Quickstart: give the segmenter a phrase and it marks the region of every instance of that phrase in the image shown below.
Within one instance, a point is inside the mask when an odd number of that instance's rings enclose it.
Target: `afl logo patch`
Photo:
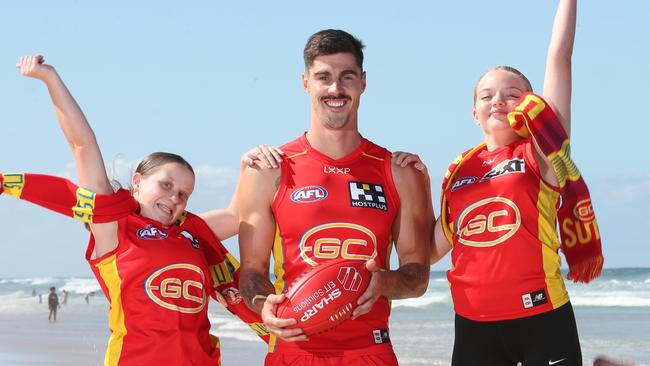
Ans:
[[[478,179],[475,177],[461,177],[456,180],[453,184],[451,190],[452,192],[463,187],[468,186],[475,183]]]
[[[168,237],[167,233],[161,230],[150,224],[149,224],[144,228],[137,230],[136,234],[140,239],[147,240],[162,240]]]
[[[291,195],[291,200],[297,203],[310,203],[320,201],[324,199],[328,196],[328,192],[325,188],[318,186],[308,186],[297,189]]]

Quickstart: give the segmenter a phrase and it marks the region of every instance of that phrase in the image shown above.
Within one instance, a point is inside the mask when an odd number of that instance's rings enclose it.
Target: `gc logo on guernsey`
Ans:
[[[465,245],[477,247],[488,247],[497,245],[502,243],[515,234],[518,230],[521,224],[521,215],[519,210],[515,203],[506,198],[500,197],[491,197],[474,203],[465,208],[458,218],[456,223],[458,239],[459,242]]]
[[[312,228],[304,233],[301,238],[299,243],[300,255],[303,260],[313,266],[315,266],[324,260],[338,259],[367,260],[374,258],[377,254],[376,250],[377,242],[375,234],[370,230],[363,226],[355,224],[342,222],[322,224]]]
[[[201,312],[207,303],[207,297],[203,285],[205,277],[203,271],[198,267],[191,264],[179,263],[166,266],[154,272],[146,279],[144,288],[148,296],[153,302],[162,307],[173,311],[177,311],[183,313],[196,313]]]

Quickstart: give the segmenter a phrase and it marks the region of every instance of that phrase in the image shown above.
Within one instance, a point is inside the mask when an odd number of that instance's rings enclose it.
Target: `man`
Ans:
[[[58,296],[56,293],[56,289],[53,285],[51,288],[50,286],[50,292],[48,296],[48,304],[49,310],[48,321],[51,322],[56,322],[56,320],[57,312],[60,307]]]
[[[259,313],[272,334],[266,364],[278,365],[359,364],[397,365],[388,334],[389,299],[416,297],[426,292],[429,277],[428,253],[433,221],[432,205],[427,193],[424,176],[411,166],[403,168],[391,163],[391,153],[363,138],[358,131],[357,110],[367,81],[363,68],[363,43],[347,33],[339,30],[324,30],[311,36],[304,49],[305,71],[302,77],[303,85],[311,100],[311,127],[304,135],[282,147],[285,157],[280,170],[247,168],[242,174],[238,196],[240,215],[241,292],[247,304]],[[277,305],[285,298],[280,293],[295,279],[314,266],[325,261],[343,258],[364,260],[373,277],[369,287],[360,297],[352,318],[331,331],[307,338],[299,328],[287,329],[296,320],[276,318]],[[399,258],[400,267],[396,270],[387,270],[393,241]],[[274,256],[276,281],[274,285],[269,282],[268,273],[271,250]]]

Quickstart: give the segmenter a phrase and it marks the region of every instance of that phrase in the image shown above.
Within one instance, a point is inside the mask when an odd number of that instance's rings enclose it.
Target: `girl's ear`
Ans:
[[[133,188],[133,193],[138,192],[140,183],[142,178],[142,176],[141,174],[136,172],[137,173],[134,173],[131,179],[131,185]]]

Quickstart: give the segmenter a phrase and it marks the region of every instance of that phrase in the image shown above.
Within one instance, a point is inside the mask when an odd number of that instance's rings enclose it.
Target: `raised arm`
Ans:
[[[80,108],[52,65],[44,64],[43,55],[22,56],[16,66],[24,76],[31,77],[43,81],[47,86],[60,126],[71,149],[76,165],[80,186],[96,193],[107,194],[114,192],[109,182],[100,150],[93,131]],[[99,257],[115,249],[118,243],[116,222],[101,224],[91,224],[91,229],[95,237],[95,254]]]
[[[552,31],[551,38],[548,50],[546,67],[543,90],[543,96],[551,105],[553,109],[557,114],[568,135],[570,136],[570,117],[572,80],[571,69],[571,61],[575,36],[576,24],[577,0],[559,0],[559,2],[554,21]]]
[[[374,261],[369,261],[369,269],[374,273],[368,288],[358,300],[359,306],[353,311],[353,319],[370,311],[375,302],[381,295],[391,299],[398,299],[416,297],[420,296],[426,291],[429,278],[429,251],[434,219],[431,201],[426,188],[426,178],[412,166],[400,167],[394,162],[392,166],[393,176],[400,200],[400,209],[392,227],[392,232],[399,261],[399,269],[386,271],[373,266]]]
[[[79,106],[66,87],[53,66],[44,63],[44,58],[40,55],[21,57],[17,65],[23,75],[43,81],[47,87],[61,128],[70,147],[75,160],[80,186],[97,193],[109,194],[113,192],[107,176],[102,156],[93,131]]]

